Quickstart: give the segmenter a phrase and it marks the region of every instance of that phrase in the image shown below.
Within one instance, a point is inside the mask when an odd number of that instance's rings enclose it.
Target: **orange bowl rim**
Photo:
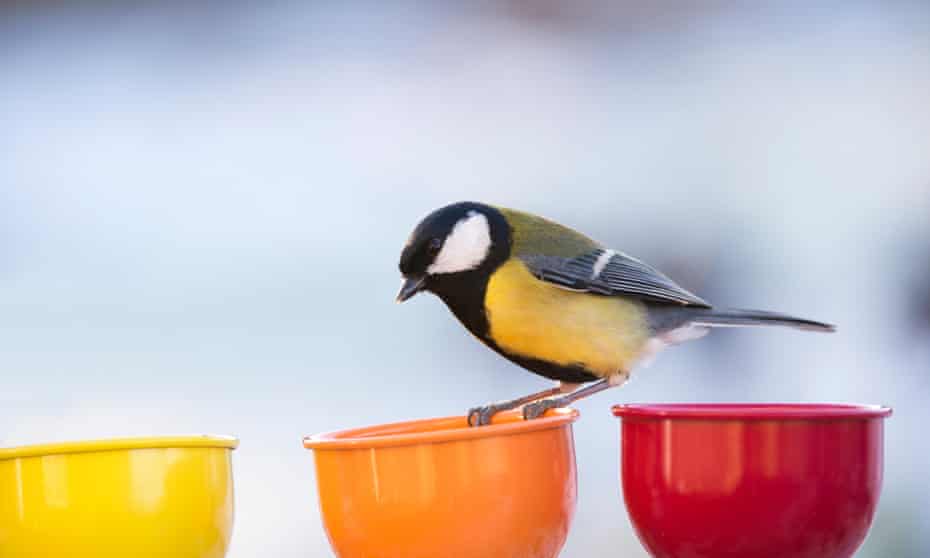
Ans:
[[[324,450],[365,449],[459,441],[508,435],[517,435],[535,431],[565,427],[576,421],[580,413],[572,408],[559,408],[548,411],[543,417],[530,420],[525,420],[515,412],[499,413],[490,425],[475,427],[468,426],[465,416],[440,417],[382,424],[310,435],[303,438],[303,445],[306,449]],[[441,429],[421,430],[428,425],[442,425]]]

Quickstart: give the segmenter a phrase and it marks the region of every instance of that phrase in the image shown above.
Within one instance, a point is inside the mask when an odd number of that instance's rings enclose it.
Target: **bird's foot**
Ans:
[[[550,409],[558,408],[567,406],[571,402],[560,397],[554,398],[544,399],[527,404],[522,409],[524,420],[531,420],[541,417],[544,413]]]
[[[511,407],[495,404],[489,404],[487,405],[475,407],[468,410],[467,418],[469,426],[474,427],[489,425],[491,423],[493,416],[499,412],[510,409]]]
[[[470,426],[482,426],[490,424],[494,415],[500,412],[514,409],[529,402],[534,401],[563,392],[563,388],[560,386],[551,388],[525,396],[510,400],[493,403],[473,408],[468,411],[467,421]]]

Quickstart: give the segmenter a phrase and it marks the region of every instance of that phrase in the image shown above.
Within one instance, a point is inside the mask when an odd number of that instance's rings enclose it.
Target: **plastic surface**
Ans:
[[[822,403],[810,404],[780,403],[739,403],[697,404],[682,403],[678,404],[630,404],[613,406],[613,415],[627,418],[640,417],[656,418],[658,417],[722,419],[776,419],[781,420],[793,418],[815,420],[828,420],[836,418],[869,418],[886,417],[891,415],[891,409],[884,406]]]
[[[180,437],[139,438],[63,443],[0,449],[0,557],[31,558],[63,557],[76,558],[152,558],[170,556],[174,558],[221,558],[225,556],[233,525],[233,485],[231,469],[231,452],[238,442],[229,437],[187,436]]]
[[[473,558],[477,556],[536,558],[555,558],[565,542],[576,504],[576,469],[571,425],[578,417],[576,410],[558,409],[536,420],[526,421],[514,413],[499,413],[491,426],[468,428],[465,417],[430,419],[343,431],[304,438],[305,447],[314,450],[320,505],[326,532],[338,558]]]
[[[884,407],[820,404],[664,405],[616,405],[612,412],[622,418],[621,471],[623,495],[633,525],[644,547],[656,558],[847,558],[853,555],[868,532],[879,497],[883,467],[883,420],[891,411]]]

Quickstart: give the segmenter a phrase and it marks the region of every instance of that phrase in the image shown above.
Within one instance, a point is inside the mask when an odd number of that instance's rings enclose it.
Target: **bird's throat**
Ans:
[[[476,271],[469,273],[463,273],[440,276],[431,281],[429,289],[436,294],[463,325],[474,335],[483,341],[487,341],[489,325],[484,306],[484,298],[488,282],[487,274]]]

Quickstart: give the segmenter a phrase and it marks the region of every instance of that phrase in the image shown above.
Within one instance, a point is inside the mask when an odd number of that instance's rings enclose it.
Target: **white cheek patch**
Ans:
[[[445,240],[441,250],[427,270],[429,274],[455,273],[476,268],[484,261],[491,247],[491,241],[489,224],[485,215],[479,212],[472,211],[455,225]]]

